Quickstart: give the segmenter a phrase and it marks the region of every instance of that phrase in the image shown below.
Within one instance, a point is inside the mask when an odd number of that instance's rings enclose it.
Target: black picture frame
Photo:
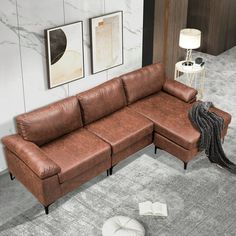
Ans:
[[[75,22],[59,26],[47,29],[44,30],[46,47],[45,45],[47,65],[48,84],[48,88],[50,89],[81,79],[85,77],[84,55],[83,32],[83,23],[84,22],[80,21]],[[62,73],[65,74],[62,81]],[[81,67],[75,67],[79,65]],[[59,80],[61,82],[55,82]],[[78,46],[77,43],[77,39],[78,41]]]
[[[114,68],[124,64],[124,49],[123,30],[123,11],[117,11],[115,12],[114,12],[99,16],[95,17],[89,19],[90,30],[90,34],[91,54],[91,68],[92,74],[95,74]],[[96,54],[95,56],[96,47],[95,43],[94,43],[96,39],[94,27],[95,27],[95,22],[97,22],[101,21],[106,18],[110,17],[114,17],[115,16],[119,16],[119,21],[117,21],[121,24],[119,25],[120,35],[118,35],[120,42],[119,41],[120,45],[119,51],[120,50],[119,60],[117,60],[117,63],[103,68],[97,69],[96,64]],[[108,58],[105,55],[104,56],[104,58]],[[103,54],[106,54],[104,52],[103,50]]]

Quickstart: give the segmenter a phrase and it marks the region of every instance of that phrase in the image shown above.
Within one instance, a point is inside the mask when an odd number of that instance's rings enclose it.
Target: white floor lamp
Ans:
[[[191,66],[193,65],[192,58],[192,49],[196,49],[200,47],[201,43],[201,31],[196,29],[186,28],[187,29],[183,29],[180,31],[179,42],[179,46],[187,50],[185,62],[184,60],[183,65],[185,66]]]

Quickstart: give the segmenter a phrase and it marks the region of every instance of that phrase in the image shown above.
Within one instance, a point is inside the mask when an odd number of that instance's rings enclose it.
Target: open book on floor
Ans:
[[[146,215],[159,216],[166,217],[168,216],[167,209],[167,205],[164,203],[157,202],[153,203],[149,201],[144,202],[140,203],[139,204],[139,214],[142,215]]]

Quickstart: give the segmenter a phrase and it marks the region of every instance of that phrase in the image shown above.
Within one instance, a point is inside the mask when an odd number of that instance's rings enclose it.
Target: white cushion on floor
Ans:
[[[145,230],[143,226],[136,220],[125,216],[116,216],[107,220],[104,224],[102,230],[103,236],[144,236],[145,234]]]

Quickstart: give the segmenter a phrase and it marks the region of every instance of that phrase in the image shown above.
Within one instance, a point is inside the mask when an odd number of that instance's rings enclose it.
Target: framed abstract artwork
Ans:
[[[45,30],[46,38],[47,66],[48,64],[48,82],[49,88],[53,88],[60,85],[79,79],[84,77],[84,60],[83,37],[83,24],[81,21],[74,23],[58,27]]]
[[[92,72],[93,74],[115,67],[123,64],[123,13],[124,12],[120,11],[93,18],[90,19],[91,54],[92,62]]]

